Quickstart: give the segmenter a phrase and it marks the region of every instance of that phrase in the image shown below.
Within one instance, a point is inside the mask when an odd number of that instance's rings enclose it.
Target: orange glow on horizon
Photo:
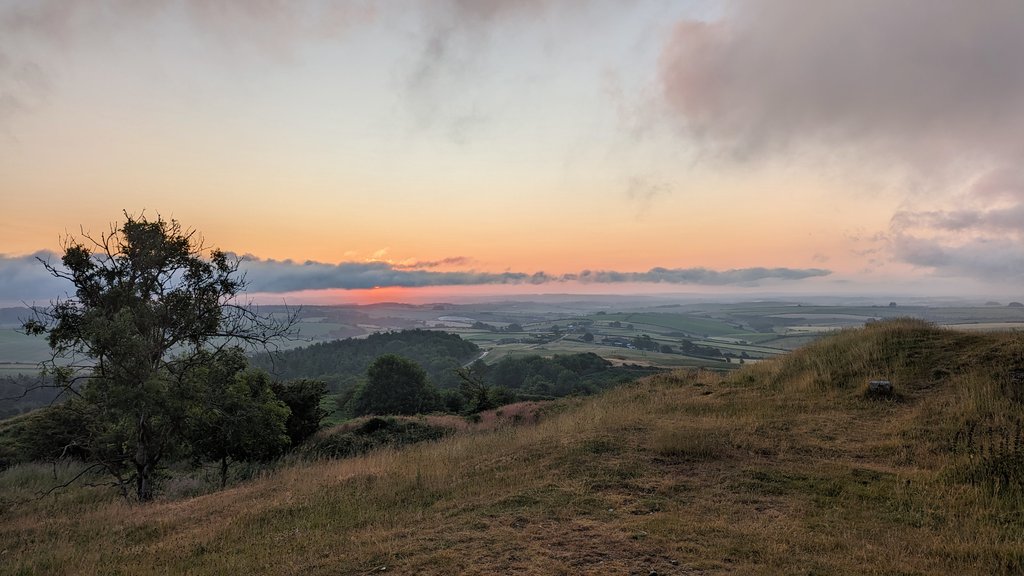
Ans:
[[[373,288],[348,290],[340,289],[314,290],[285,293],[257,293],[249,295],[257,302],[266,305],[364,305],[384,303],[401,303],[418,305],[440,303],[456,303],[469,300],[497,300],[549,295],[689,295],[743,293],[744,287],[708,285],[692,285],[661,283],[603,283],[551,282],[543,284],[508,284]]]

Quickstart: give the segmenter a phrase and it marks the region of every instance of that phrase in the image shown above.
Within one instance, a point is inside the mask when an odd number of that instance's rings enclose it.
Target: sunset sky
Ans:
[[[389,300],[429,301],[490,293],[892,294],[1024,298],[1024,1],[816,0],[663,1],[659,0],[412,0],[391,2],[247,0],[0,0],[0,305],[51,298],[63,288],[45,277],[33,256],[56,251],[67,233],[102,232],[127,212],[164,215],[202,232],[208,243],[246,257],[250,289],[266,299],[318,302]]]

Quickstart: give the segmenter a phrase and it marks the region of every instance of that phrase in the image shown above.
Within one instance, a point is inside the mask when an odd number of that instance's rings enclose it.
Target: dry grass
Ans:
[[[1001,439],[1024,415],[1017,369],[1024,370],[1024,341],[1012,334],[981,335],[942,330],[903,320],[842,332],[786,357],[754,365],[728,376],[704,371],[656,376],[587,400],[568,400],[534,424],[463,430],[441,441],[339,461],[300,463],[223,492],[134,508],[92,490],[75,491],[3,512],[0,521],[0,573],[21,574],[365,574],[382,571],[405,574],[782,574],[1012,574],[1024,571],[1024,470],[1012,467],[1023,449]],[[892,399],[868,399],[863,392],[868,378],[891,377],[900,395]],[[13,491],[20,481],[7,473],[0,478],[0,489]],[[994,482],[988,475],[1004,472],[1007,478]]]

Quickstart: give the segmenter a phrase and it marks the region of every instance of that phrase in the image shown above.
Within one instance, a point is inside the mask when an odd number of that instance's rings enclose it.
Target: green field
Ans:
[[[34,364],[50,358],[50,351],[44,338],[28,336],[9,327],[0,328],[0,363],[25,363]]]
[[[505,357],[517,357],[535,355],[550,357],[556,354],[574,354],[591,352],[619,364],[625,363],[669,367],[702,366],[715,366],[724,367],[725,363],[681,355],[597,345],[573,340],[564,339],[544,344],[508,344],[494,347],[490,349],[484,359],[490,365]]]
[[[508,355],[592,352],[617,362],[634,362],[668,367],[705,365],[710,361],[676,354],[647,352],[600,344],[604,338],[620,338],[627,342],[646,333],[658,344],[678,349],[682,338],[699,345],[716,348],[724,354],[745,355],[750,359],[765,358],[786,353],[836,330],[860,326],[870,320],[897,317],[912,317],[964,330],[995,331],[1024,329],[1024,308],[1001,306],[886,305],[815,305],[784,302],[699,303],[651,305],[642,300],[606,302],[582,299],[557,303],[533,302],[510,302],[413,306],[401,304],[384,304],[369,306],[313,307],[300,315],[295,339],[278,342],[278,348],[285,349],[381,331],[421,328],[451,331],[491,352],[485,359],[490,363]],[[21,334],[12,326],[0,327],[0,375],[36,371],[35,364],[50,357],[45,341]],[[480,329],[437,326],[446,317],[461,317],[501,327],[518,322],[525,330],[519,333],[507,333]],[[550,339],[556,325],[566,337],[561,342],[543,345],[499,342],[510,339]],[[587,344],[579,340],[585,330],[595,335],[595,342]]]
[[[627,314],[610,314],[590,318],[602,322],[618,321],[624,324],[633,324],[637,330],[670,331],[683,332],[692,336],[712,336],[741,335],[750,333],[735,324],[710,318],[699,317],[687,314],[667,313],[629,313]]]

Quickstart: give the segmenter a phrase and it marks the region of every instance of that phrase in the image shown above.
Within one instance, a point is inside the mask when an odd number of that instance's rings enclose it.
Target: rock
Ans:
[[[869,383],[869,392],[879,394],[887,394],[893,392],[893,386],[890,380],[871,380]]]

